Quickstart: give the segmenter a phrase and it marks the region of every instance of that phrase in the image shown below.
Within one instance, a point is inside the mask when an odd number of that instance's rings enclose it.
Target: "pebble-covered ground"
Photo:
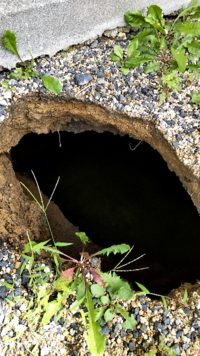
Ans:
[[[29,285],[29,280],[28,262],[4,243],[0,247],[0,280],[15,286],[12,290],[4,285],[0,286],[0,349],[1,355],[75,355],[90,355],[84,337],[86,330],[83,325],[80,312],[76,310],[69,312],[70,308],[76,303],[74,296],[69,295],[63,304],[63,316],[56,323],[57,313],[46,325],[38,321],[32,327],[31,322],[23,318],[33,295],[33,289]],[[172,299],[167,299],[168,307],[166,311],[161,300],[152,300],[145,295],[139,296],[134,295],[133,299],[123,302],[123,309],[134,315],[136,322],[136,330],[122,330],[123,317],[116,314],[113,320],[107,323],[102,319],[101,326],[101,333],[106,335],[106,347],[104,355],[140,355],[145,354],[143,344],[147,342],[150,346],[158,344],[161,335],[165,338],[165,342],[170,344],[176,355],[191,355],[200,348],[200,285],[191,286],[186,284],[178,289],[171,292]],[[51,285],[55,279],[55,271],[52,264],[39,263],[46,268],[41,273],[53,272],[48,277],[47,286]],[[188,288],[188,298],[186,304],[181,304],[185,288]],[[94,257],[91,262],[93,269],[100,262]],[[24,262],[28,265],[20,276],[20,269]],[[32,274],[37,272],[34,268],[39,267],[37,262],[31,272]],[[87,272],[86,277],[92,281],[91,275]],[[13,298],[13,294],[20,299],[16,302]],[[12,300],[12,304],[6,302],[5,298]],[[36,303],[31,306],[36,307]]]
[[[63,94],[87,101],[95,102],[110,108],[127,114],[131,117],[141,117],[148,121],[154,121],[157,127],[171,144],[179,158],[193,173],[196,177],[200,177],[200,147],[199,138],[200,116],[198,106],[191,103],[190,93],[199,89],[198,79],[192,83],[184,83],[180,92],[172,93],[163,103],[159,99],[159,81],[161,73],[144,74],[144,66],[131,70],[127,76],[122,75],[110,58],[114,45],[119,44],[125,49],[133,33],[122,32],[114,39],[99,38],[89,45],[85,45],[68,52],[62,52],[50,58],[46,56],[35,61],[35,68],[42,75],[52,75],[59,79],[63,86]],[[4,286],[0,285],[0,345],[1,355],[80,355],[89,355],[84,337],[86,331],[83,326],[79,311],[72,317],[67,308],[75,302],[70,296],[64,305],[64,315],[57,323],[55,317],[44,327],[39,322],[31,332],[30,326],[23,317],[31,298],[31,291],[28,287],[27,269],[20,277],[19,273],[23,259],[4,244],[0,245],[0,280],[11,284],[15,278],[14,293],[21,300],[13,305],[5,302],[5,298],[11,298],[10,289]],[[200,333],[200,289],[197,284],[194,288],[189,286],[189,296],[185,306],[174,300],[168,301],[168,308],[166,312],[160,300],[152,300],[146,296],[135,297],[128,302],[123,304],[124,309],[135,315],[137,325],[135,330],[122,330],[121,325],[123,319],[117,314],[111,323],[102,322],[100,331],[106,335],[106,345],[105,355],[144,355],[143,343],[157,344],[161,333],[165,338],[165,342],[169,342],[176,355],[196,355],[200,347],[199,337]],[[0,72],[0,122],[7,120],[9,116],[7,110],[12,100],[16,100],[23,95],[33,91],[47,93],[40,78],[33,78],[17,81],[9,78],[8,70]],[[180,302],[184,292],[184,286],[173,293]],[[16,90],[8,91],[2,84],[3,80],[7,80],[10,88]],[[180,74],[183,79],[185,74]],[[53,281],[53,275],[49,282]],[[49,270],[47,266],[45,273]],[[25,301],[21,299],[24,295]]]

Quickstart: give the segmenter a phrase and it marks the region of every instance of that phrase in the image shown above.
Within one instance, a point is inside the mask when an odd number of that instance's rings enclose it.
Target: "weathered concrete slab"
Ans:
[[[31,58],[26,50],[30,50],[35,58],[44,54],[53,55],[60,50],[66,49],[71,45],[81,43],[102,34],[106,30],[125,25],[124,17],[124,13],[130,10],[146,10],[148,5],[155,4],[163,8],[164,13],[168,14],[175,10],[177,10],[183,5],[187,5],[191,2],[188,0],[178,0],[175,2],[172,0],[108,0],[14,0],[0,0],[0,38],[6,30],[11,30],[16,33],[20,56],[25,60]],[[17,58],[2,46],[2,42],[0,40],[0,66],[11,69],[17,62]]]

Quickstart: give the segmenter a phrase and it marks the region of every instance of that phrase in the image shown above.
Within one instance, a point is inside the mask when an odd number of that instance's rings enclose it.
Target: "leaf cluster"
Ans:
[[[14,72],[10,73],[10,78],[13,79],[18,80],[22,79],[26,80],[30,77],[39,77],[43,80],[44,85],[50,92],[55,93],[59,93],[62,89],[62,87],[60,83],[57,79],[52,76],[43,76],[33,69],[34,65],[34,59],[30,51],[26,51],[30,54],[31,58],[31,62],[27,64],[27,63],[23,62],[18,52],[17,47],[16,37],[14,33],[12,31],[8,30],[7,30],[2,37],[4,47],[6,48],[15,54],[18,58],[22,64],[22,66],[17,68],[16,68]]]
[[[119,269],[135,261],[132,261],[122,265],[121,264],[132,249],[129,245],[125,244],[111,246],[89,256],[85,249],[86,244],[90,241],[84,232],[75,233],[82,240],[83,246],[80,259],[79,261],[72,257],[58,250],[58,247],[70,245],[71,243],[55,242],[53,236],[46,212],[59,180],[59,178],[49,200],[45,208],[39,184],[33,172],[32,172],[40,194],[41,204],[22,182],[21,183],[28,191],[32,196],[44,213],[49,227],[54,246],[48,244],[49,240],[38,243],[31,241],[27,232],[29,243],[27,243],[21,256],[27,261],[22,264],[20,271],[21,275],[28,263],[29,279],[30,277],[29,287],[32,287],[33,294],[28,306],[28,310],[23,317],[31,321],[31,329],[38,321],[45,325],[55,314],[57,322],[63,315],[64,309],[63,307],[66,303],[66,299],[69,295],[75,300],[75,304],[68,308],[68,314],[76,310],[80,312],[82,317],[83,323],[88,330],[86,338],[89,350],[94,356],[102,356],[105,348],[105,335],[102,335],[100,325],[103,317],[107,323],[113,319],[115,314],[121,314],[125,321],[121,324],[124,329],[133,329],[137,326],[133,315],[130,316],[128,311],[124,311],[120,301],[132,299],[133,293],[129,284],[118,276],[116,272],[125,270]],[[113,270],[106,273],[99,271],[98,268],[92,268],[90,262],[94,256],[103,255],[109,256],[112,253],[117,253],[126,254]],[[41,250],[49,251],[54,260],[56,268],[56,274],[53,283],[47,285],[47,278],[53,271],[44,272],[45,267],[40,266],[32,270],[34,259],[34,253],[41,254]],[[62,261],[70,262],[73,267],[60,272],[59,267]],[[141,291],[136,295],[151,294],[147,288],[136,282]],[[5,282],[0,282],[12,290],[15,287]],[[87,276],[88,270],[93,279],[93,283],[88,280]],[[167,308],[167,303],[165,298],[161,295],[165,308]],[[187,292],[186,290],[183,299],[184,304],[187,299]],[[20,302],[20,299],[14,296],[15,301]],[[10,303],[12,303],[11,299],[5,299]],[[87,312],[82,308],[87,306]],[[150,353],[149,356],[154,354]]]
[[[157,356],[159,354],[161,356],[176,356],[176,355],[172,350],[169,345],[166,345],[164,341],[164,336],[160,336],[160,343],[156,346],[150,347],[151,349],[150,351],[144,354],[144,356]],[[149,346],[149,345],[147,342],[143,344],[143,346],[146,350]]]
[[[146,64],[144,71],[148,73],[160,71],[165,73],[161,79],[161,84],[165,84],[167,88],[176,91],[181,89],[180,84],[182,79],[178,77],[178,72],[184,73],[186,69],[190,72],[200,73],[200,61],[193,65],[189,63],[199,61],[200,53],[200,43],[195,37],[200,34],[200,22],[190,22],[191,19],[198,19],[200,15],[200,5],[198,5],[198,0],[192,0],[191,6],[187,9],[183,6],[182,11],[174,22],[163,19],[162,10],[158,5],[151,5],[148,9],[147,16],[142,16],[141,11],[130,11],[125,14],[125,21],[132,27],[142,29],[137,35],[131,37],[127,49],[127,56],[119,45],[114,46],[114,53],[111,54],[111,59],[117,62],[117,66],[121,68],[122,73],[127,76],[129,69],[137,67],[144,63]],[[196,96],[192,96],[192,101],[197,103]],[[199,93],[197,94],[199,99]]]

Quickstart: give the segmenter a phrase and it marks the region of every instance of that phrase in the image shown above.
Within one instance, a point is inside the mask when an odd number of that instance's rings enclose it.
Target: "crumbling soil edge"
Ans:
[[[179,159],[170,143],[166,140],[160,131],[156,127],[152,121],[148,121],[143,118],[134,118],[124,114],[110,110],[100,105],[79,100],[62,95],[55,96],[50,94],[47,95],[36,93],[24,96],[13,102],[9,108],[9,118],[2,122],[0,136],[0,211],[1,216],[0,231],[0,236],[1,240],[12,244],[22,251],[24,245],[27,241],[26,231],[28,230],[31,239],[40,240],[48,238],[48,231],[43,214],[35,202],[25,195],[13,170],[9,155],[11,148],[17,145],[21,138],[28,133],[34,132],[38,134],[59,131],[67,131],[77,133],[89,130],[93,130],[100,133],[106,131],[121,135],[127,134],[136,139],[145,141],[158,151],[167,163],[170,170],[174,171],[191,197],[194,204],[200,213],[200,189],[199,180],[194,175]]]

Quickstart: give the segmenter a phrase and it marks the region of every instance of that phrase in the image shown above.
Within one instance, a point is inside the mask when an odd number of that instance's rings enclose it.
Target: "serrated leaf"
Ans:
[[[187,296],[188,294],[186,288],[185,290],[183,300],[183,304],[185,304],[187,300]]]
[[[110,304],[110,300],[107,296],[103,296],[100,298],[102,305],[105,305]]]
[[[8,30],[7,30],[2,37],[3,41],[4,47],[11,51],[18,57],[20,61],[22,61],[17,49],[17,45],[16,38],[15,34],[12,31]]]
[[[106,253],[108,257],[110,253],[115,253],[113,254],[120,253],[122,254],[125,253],[130,250],[130,246],[126,244],[122,244],[120,245],[114,245],[108,248],[106,248],[102,250],[97,253],[95,253],[95,255],[99,255],[103,254],[104,256]]]
[[[121,306],[116,304],[115,307],[116,311],[122,314],[126,320],[122,325],[123,328],[128,329],[135,329],[136,325],[136,324],[133,314],[132,314],[130,318],[129,316],[129,312],[124,311]]]
[[[200,65],[196,64],[198,65],[187,65],[187,67],[189,71],[189,72],[193,72],[197,71],[195,72],[200,73]]]
[[[200,56],[200,42],[195,40],[193,41],[189,44],[188,44],[187,48],[188,46],[188,51],[192,54],[193,54],[199,58]]]
[[[128,56],[138,48],[139,43],[137,38],[133,40],[129,43],[129,44],[127,48],[127,52]]]
[[[148,55],[142,55],[137,58],[133,58],[125,62],[125,66],[128,68],[138,67],[143,63],[147,62],[158,59],[156,55],[150,55],[146,54]]]
[[[158,71],[160,68],[160,62],[149,62],[145,68],[144,71],[145,73],[149,73]]]
[[[101,285],[97,284],[93,284],[91,287],[91,289],[92,295],[96,297],[97,298],[98,298],[104,295],[104,289]]]
[[[140,10],[136,10],[138,11],[130,11],[126,13],[125,14],[125,21],[132,27],[140,28],[141,27],[149,27],[149,23],[145,21],[145,19]]]
[[[112,53],[113,54],[110,54],[111,59],[114,61],[118,61],[120,59],[116,54]]]
[[[78,236],[83,243],[83,244],[87,244],[85,243],[89,242],[89,239],[85,233],[86,232],[80,232],[78,233],[77,231],[76,236]]]
[[[158,37],[155,30],[153,29],[144,29],[144,30],[138,33],[138,34],[133,38],[138,39],[140,45],[146,45],[150,40],[152,43],[152,40],[157,39],[158,39]]]
[[[196,42],[198,41],[193,41],[193,37],[192,34],[189,34],[185,36],[182,41],[180,45],[180,46],[179,45],[177,49],[179,50],[179,48],[182,49],[181,47],[188,47],[188,45],[193,44],[191,43]]]
[[[122,68],[121,66],[121,71],[123,75],[127,75],[129,73],[129,69],[124,66]]]
[[[122,46],[116,45],[114,47],[114,54],[120,58],[121,60],[123,57],[123,49],[120,47]]]
[[[50,92],[55,93],[60,93],[58,92],[62,91],[62,86],[59,81],[59,80],[55,78],[52,76],[40,76],[42,75],[38,76],[41,78],[44,84],[44,85]]]
[[[198,93],[193,92],[191,93],[192,101],[192,102],[197,104],[198,106],[200,103],[200,91],[196,92]]]
[[[141,290],[147,294],[151,292],[146,288],[146,287],[141,284],[137,282],[135,282]]]
[[[107,309],[104,315],[104,318],[106,322],[108,322],[112,320],[114,316],[113,312],[113,308],[108,308],[110,309]]]
[[[165,29],[161,26],[156,24],[155,21],[150,18],[146,17],[146,21],[147,21],[152,25],[154,29],[159,30],[162,34],[166,35]]]
[[[100,324],[100,320],[99,322],[95,322],[96,314],[94,307],[94,303],[89,292],[89,288],[86,288],[86,293],[87,301],[86,306],[88,310],[89,325],[88,326],[88,334],[86,337],[86,339],[88,346],[89,351],[95,356],[103,356],[104,351],[105,347],[105,335],[101,335],[100,331],[101,329]]]
[[[187,59],[185,53],[185,51],[183,50],[179,52],[176,52],[174,48],[172,46],[171,48],[171,52],[174,58],[176,59],[178,66],[180,72],[184,72],[186,68],[186,63]]]
[[[199,22],[195,22],[185,21],[183,25],[184,26],[182,26],[177,29],[186,35],[189,34],[193,34],[191,35],[196,36],[200,34],[200,24]]]
[[[200,10],[196,10],[198,11],[194,11],[196,12],[189,18],[194,19],[195,18],[196,19],[200,18]]]
[[[102,279],[104,280],[105,284],[108,288],[108,290],[111,296],[116,295],[118,298],[118,291],[120,296],[123,290],[123,295],[125,295],[125,291],[127,291],[127,298],[122,298],[125,299],[131,299],[129,298],[130,290],[130,284],[129,286],[128,282],[124,281],[114,272],[112,272],[107,273],[101,273]],[[121,293],[120,291],[121,288]]]
[[[165,308],[167,311],[167,304],[166,300],[164,296],[161,296],[161,298],[163,302]]]

